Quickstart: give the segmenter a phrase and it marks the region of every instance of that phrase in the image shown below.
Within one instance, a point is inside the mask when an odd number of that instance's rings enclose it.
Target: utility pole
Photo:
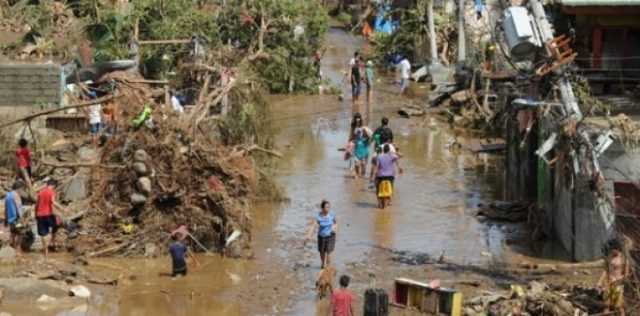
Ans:
[[[465,17],[465,5],[464,0],[458,0],[458,11],[459,9],[458,16],[458,67],[462,68],[465,64],[466,60],[466,45],[464,15]]]
[[[560,77],[556,83],[558,87],[567,116],[573,116],[578,121],[582,119],[582,114],[579,108],[568,77],[564,71],[564,67],[561,67],[553,71]],[[546,16],[543,6],[539,0],[530,0],[529,2],[531,5],[532,13],[535,19],[535,23],[538,27],[542,41],[549,57],[553,57],[554,55],[550,50],[547,43],[554,39],[553,30]]]
[[[432,66],[440,64],[438,59],[437,52],[437,48],[435,28],[434,23],[433,0],[427,0],[427,11],[428,23],[430,42],[430,59],[431,59],[430,63]]]

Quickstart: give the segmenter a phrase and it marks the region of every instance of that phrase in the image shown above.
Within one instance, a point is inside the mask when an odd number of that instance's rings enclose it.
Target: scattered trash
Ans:
[[[73,287],[70,289],[70,295],[73,296],[84,298],[88,298],[91,296],[91,292],[89,289],[82,285],[78,285]]]
[[[483,203],[479,203],[477,206],[477,210],[476,215],[485,217],[494,220],[510,221],[511,222],[526,221],[528,217],[529,206],[519,202],[494,201],[487,204]]]

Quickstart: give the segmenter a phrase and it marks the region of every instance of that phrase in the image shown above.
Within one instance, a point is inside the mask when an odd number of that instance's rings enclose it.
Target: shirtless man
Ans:
[[[605,307],[604,314],[608,314],[611,309],[615,309],[616,315],[625,315],[624,304],[624,283],[626,278],[629,273],[629,266],[626,259],[622,253],[622,244],[616,239],[611,239],[605,246],[603,250],[605,255],[604,270],[598,283],[598,287],[604,290],[604,301]]]

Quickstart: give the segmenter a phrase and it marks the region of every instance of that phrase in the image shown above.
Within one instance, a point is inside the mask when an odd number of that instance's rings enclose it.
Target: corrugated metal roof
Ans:
[[[565,6],[640,6],[640,0],[562,0],[561,3]]]

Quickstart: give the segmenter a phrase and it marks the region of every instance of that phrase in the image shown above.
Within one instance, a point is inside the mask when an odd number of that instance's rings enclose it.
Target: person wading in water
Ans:
[[[390,144],[385,144],[383,147],[382,154],[378,154],[376,157],[376,162],[373,168],[372,174],[375,175],[376,187],[376,192],[378,199],[378,204],[379,208],[383,209],[391,205],[391,198],[393,195],[393,185],[395,177],[395,172],[394,165],[397,165],[400,174],[403,174],[403,168],[399,165],[398,156],[394,153],[390,153]]]
[[[335,247],[336,235],[338,228],[338,223],[335,213],[330,211],[331,205],[328,201],[324,200],[320,203],[321,211],[317,213],[313,219],[305,241],[305,243],[312,240],[312,235],[316,229],[318,229],[317,240],[318,246],[318,250],[320,254],[321,264],[321,270],[328,266],[331,266],[332,262],[332,253]]]
[[[373,133],[368,127],[364,125],[362,117],[360,113],[356,113],[351,124],[351,134],[350,141],[353,141],[353,155],[355,158],[355,173],[354,177],[357,178],[365,177],[367,161],[369,157],[369,149],[371,142]]]

